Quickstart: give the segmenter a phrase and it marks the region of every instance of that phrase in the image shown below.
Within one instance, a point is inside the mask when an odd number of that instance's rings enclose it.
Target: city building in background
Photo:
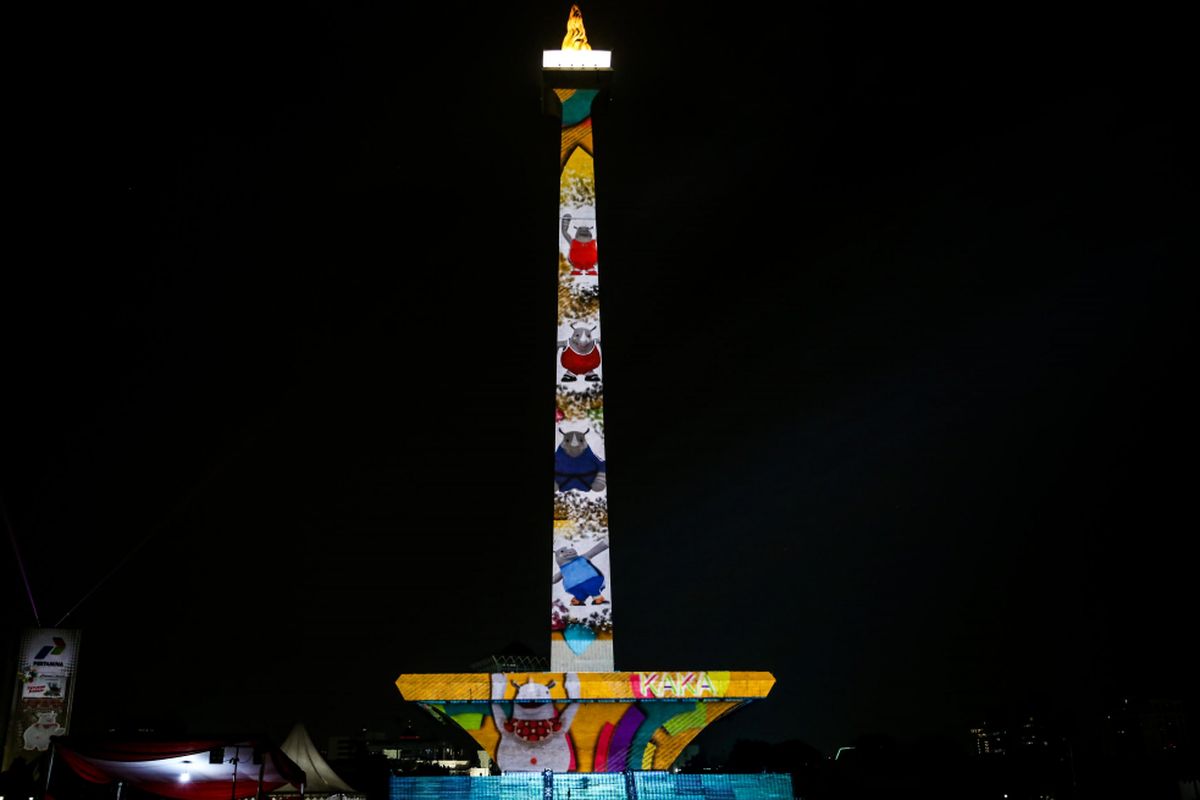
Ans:
[[[972,728],[970,732],[974,743],[977,756],[993,756],[1004,755],[1006,751],[1005,747],[1008,733],[1002,728],[985,722],[980,727]]]

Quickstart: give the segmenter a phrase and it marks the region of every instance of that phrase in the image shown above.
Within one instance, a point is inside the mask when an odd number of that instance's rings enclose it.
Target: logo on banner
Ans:
[[[51,638],[52,643],[42,646],[34,655],[31,661],[31,666],[45,670],[59,671],[68,669],[71,665],[64,662],[70,660],[69,655],[65,660],[61,657],[68,651],[68,644],[65,638],[57,636]]]
[[[53,644],[45,645],[34,657],[35,661],[44,659],[49,655],[61,655],[66,647],[66,641],[60,637],[52,637]]]

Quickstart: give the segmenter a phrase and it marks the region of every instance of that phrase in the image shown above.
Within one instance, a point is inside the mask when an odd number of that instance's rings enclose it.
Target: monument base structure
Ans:
[[[661,672],[443,674],[401,675],[396,684],[405,700],[421,704],[425,709],[462,727],[504,772],[617,773],[633,770],[669,770],[686,746],[708,725],[746,703],[767,696],[775,681],[768,672],[665,671]]]

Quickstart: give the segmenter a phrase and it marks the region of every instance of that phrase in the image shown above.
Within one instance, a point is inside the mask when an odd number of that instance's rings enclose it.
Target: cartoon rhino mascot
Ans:
[[[590,226],[577,226],[573,236],[571,232],[572,215],[567,214],[563,216],[561,225],[562,233],[569,245],[568,260],[572,268],[570,275],[597,275],[597,244]]]
[[[23,731],[23,744],[25,750],[36,751],[45,751],[49,749],[51,737],[65,734],[67,730],[58,723],[56,711],[39,711],[36,721]]]
[[[560,711],[551,699],[549,690],[557,684],[553,679],[544,684],[535,682],[531,675],[525,684],[511,683],[517,689],[512,708],[512,718],[507,717],[500,702],[492,702],[493,718],[501,738],[496,751],[496,761],[501,770],[508,772],[568,772],[572,761],[572,745],[569,739],[569,731],[580,704],[571,701]],[[493,673],[491,684],[493,701],[503,701],[508,679],[503,673]],[[575,699],[580,695],[577,673],[566,673],[565,687],[568,698]]]

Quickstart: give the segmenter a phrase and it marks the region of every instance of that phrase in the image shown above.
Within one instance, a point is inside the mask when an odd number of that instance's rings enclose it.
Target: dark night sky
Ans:
[[[1141,7],[1110,16],[1098,6],[736,5],[724,11],[599,2],[583,7],[592,43],[615,51],[614,100],[596,125],[618,668],[769,668],[777,690],[701,740],[720,748],[736,737],[799,738],[829,749],[859,734],[958,735],[983,716],[1032,710],[1080,725],[1120,692],[1176,698],[1196,691],[1185,656],[1195,619],[1195,394],[1183,386],[1193,366],[1194,283],[1180,253],[1194,188],[1183,176],[1181,52],[1169,37],[1180,22]],[[146,544],[67,620],[86,629],[76,726],[93,731],[128,718],[181,718],[194,730],[285,730],[302,717],[317,736],[395,723],[403,705],[391,682],[401,671],[454,671],[517,640],[546,652],[557,129],[539,108],[539,51],[560,41],[567,4],[458,6],[172,3],[32,20],[9,106],[11,247],[0,286],[3,342],[2,492],[47,626],[144,540]],[[0,630],[8,646],[31,617],[7,542],[0,557]]]

